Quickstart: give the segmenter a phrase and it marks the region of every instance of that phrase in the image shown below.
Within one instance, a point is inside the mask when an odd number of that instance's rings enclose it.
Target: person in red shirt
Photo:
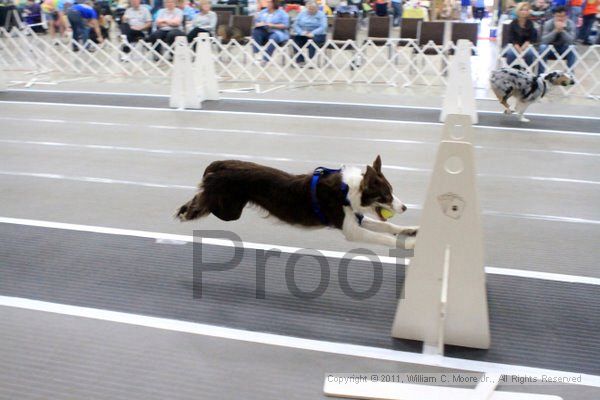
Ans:
[[[598,11],[598,5],[600,4],[600,0],[586,0],[585,3],[582,14],[583,14],[583,23],[580,29],[578,38],[582,41],[584,45],[592,45],[589,37],[591,32],[592,27],[596,18],[596,14]]]
[[[582,6],[584,2],[584,0],[571,0],[568,2],[569,16],[569,17],[576,27],[578,26],[578,21],[579,19],[582,15],[582,10],[583,10]]]

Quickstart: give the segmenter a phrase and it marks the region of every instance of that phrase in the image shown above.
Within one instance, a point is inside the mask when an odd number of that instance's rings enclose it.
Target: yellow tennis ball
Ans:
[[[394,211],[387,209],[381,209],[380,213],[382,217],[386,218],[384,219],[389,219],[393,217],[394,215]]]

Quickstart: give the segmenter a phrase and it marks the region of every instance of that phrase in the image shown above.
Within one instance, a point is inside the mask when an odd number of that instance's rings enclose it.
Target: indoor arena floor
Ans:
[[[492,345],[488,352],[448,346],[442,363],[420,354],[420,343],[389,338],[396,301],[396,276],[402,283],[404,267],[384,264],[384,285],[374,297],[360,301],[346,297],[337,281],[341,253],[365,245],[346,242],[337,230],[303,230],[281,224],[250,207],[239,221],[225,223],[212,217],[184,224],[172,218],[177,207],[191,198],[207,164],[218,159],[243,159],[298,173],[308,173],[318,166],[365,165],[381,154],[386,176],[409,210],[392,221],[404,225],[417,225],[441,133],[438,108],[429,107],[323,102],[239,96],[206,103],[202,111],[169,110],[167,96],[26,90],[0,92],[0,242],[0,367],[0,398],[194,399],[321,399],[325,373],[352,372],[518,371],[523,374],[556,371],[582,374],[582,385],[500,385],[500,390],[555,394],[574,400],[600,398],[600,251],[600,120],[598,109],[552,112],[537,107],[526,125],[494,111],[482,112],[475,133],[477,180],[483,220]],[[205,274],[202,298],[193,297],[193,252],[189,238],[197,230],[232,231],[248,244],[238,268]],[[330,282],[322,296],[314,299],[296,298],[286,287],[286,261],[295,248],[321,249],[329,262]],[[297,286],[309,292],[319,284],[319,266],[305,256],[296,263]],[[266,261],[265,299],[257,298],[257,261],[271,246],[285,251]],[[370,286],[373,269],[357,260],[348,278],[357,292]],[[214,243],[203,250],[210,258],[224,262],[231,257],[231,247]],[[388,256],[388,248],[367,246],[380,255]]]

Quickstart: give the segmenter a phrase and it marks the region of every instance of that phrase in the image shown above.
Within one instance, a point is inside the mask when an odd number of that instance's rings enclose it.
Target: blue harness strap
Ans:
[[[319,167],[314,170],[311,182],[311,202],[313,211],[323,225],[329,226],[329,222],[328,220],[321,210],[317,196],[317,186],[321,177],[324,176],[341,172],[341,169],[331,169],[323,167]],[[347,197],[349,189],[348,185],[342,181],[340,188],[344,196],[344,206],[350,206],[350,202]],[[364,218],[362,214],[355,213],[359,226]]]

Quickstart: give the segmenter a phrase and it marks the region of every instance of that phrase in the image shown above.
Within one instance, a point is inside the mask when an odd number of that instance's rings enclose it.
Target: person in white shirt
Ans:
[[[191,31],[187,35],[188,42],[192,42],[198,35],[200,33],[204,32],[214,36],[216,31],[217,23],[217,14],[211,10],[211,4],[210,0],[200,0],[199,5],[200,11],[194,18],[192,22],[192,27]]]
[[[140,5],[140,0],[131,0],[131,7],[127,8],[122,18],[122,22],[120,28],[122,34],[126,36],[128,43],[134,43],[141,39],[144,39],[146,33],[150,30],[152,23],[152,17],[148,8]],[[129,53],[130,49],[128,45],[123,45],[123,53]]]
[[[185,35],[182,30],[183,18],[183,13],[181,9],[175,7],[175,0],[165,0],[165,7],[159,11],[156,18],[156,30],[150,35],[149,40],[153,45],[159,40],[171,46],[177,36],[183,36]],[[155,48],[157,52],[161,52],[161,46],[156,44]]]

